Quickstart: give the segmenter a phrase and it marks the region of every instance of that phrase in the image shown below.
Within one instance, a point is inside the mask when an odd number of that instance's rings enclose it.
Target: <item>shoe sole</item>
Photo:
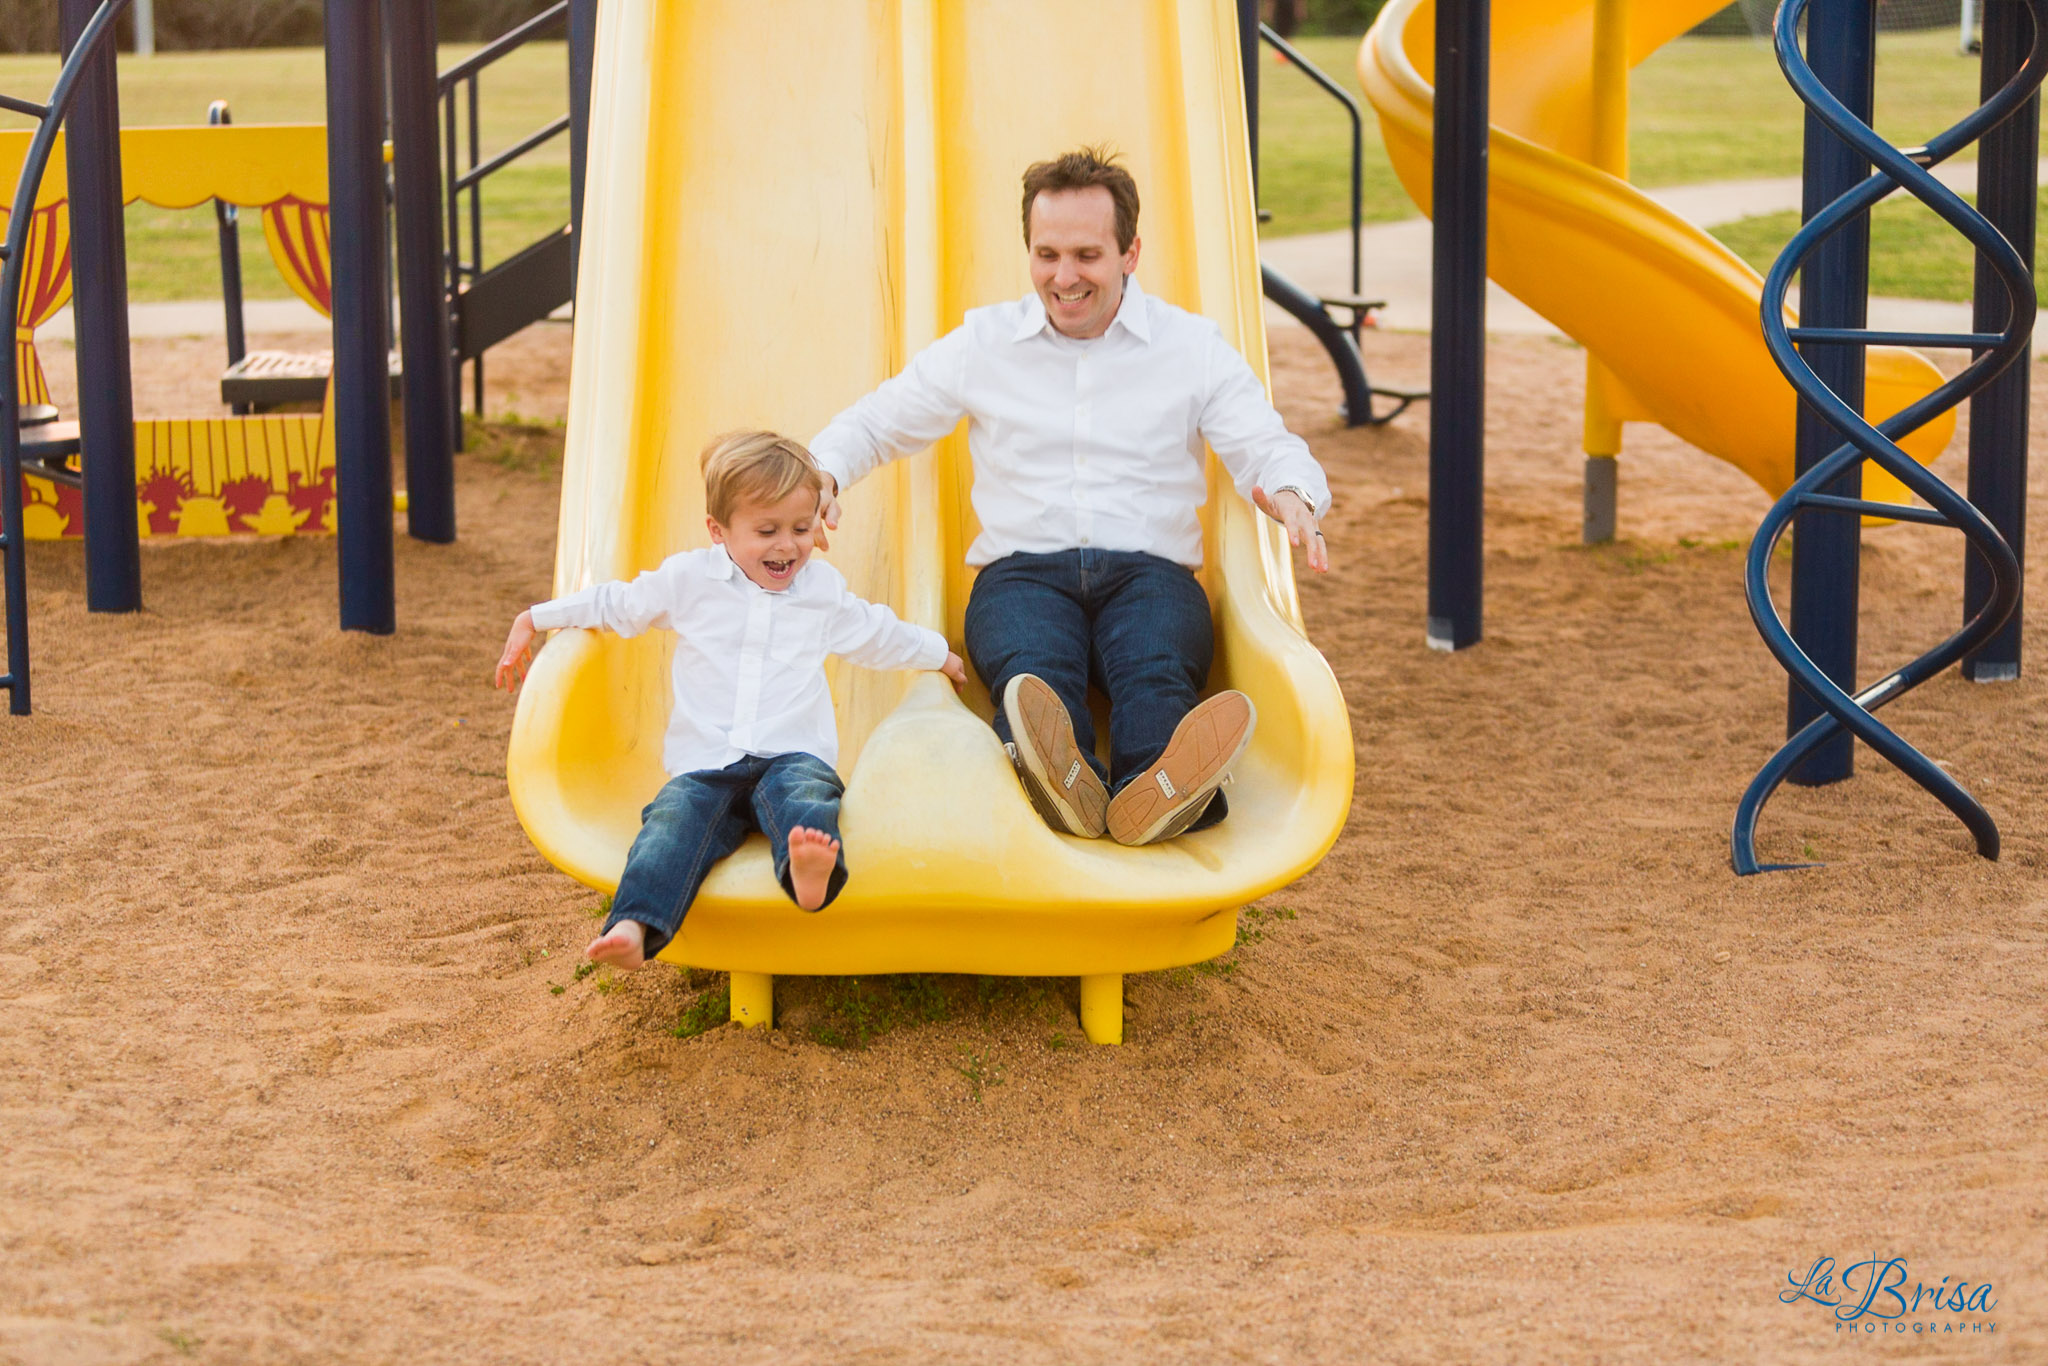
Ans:
[[[1053,829],[1090,839],[1104,835],[1108,792],[1077,746],[1069,712],[1050,685],[1033,675],[1017,675],[1007,682],[1002,702],[1016,748],[1020,780],[1034,808]]]
[[[1248,743],[1256,723],[1255,707],[1242,693],[1230,691],[1205,700],[1182,719],[1157,763],[1125,785],[1108,806],[1108,832],[1120,845],[1143,845],[1178,835],[1200,817]]]

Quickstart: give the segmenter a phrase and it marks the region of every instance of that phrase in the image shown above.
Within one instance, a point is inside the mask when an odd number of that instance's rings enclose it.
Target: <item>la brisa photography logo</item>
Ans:
[[[1872,1256],[1840,1268],[1833,1257],[1819,1256],[1802,1272],[1796,1269],[1786,1275],[1786,1286],[1777,1297],[1787,1305],[1810,1303],[1828,1308],[1836,1334],[1895,1334],[1940,1335],[1996,1333],[1997,1322],[1989,1316],[1999,1303],[1992,1282],[1944,1276],[1936,1283],[1912,1276],[1905,1258]]]

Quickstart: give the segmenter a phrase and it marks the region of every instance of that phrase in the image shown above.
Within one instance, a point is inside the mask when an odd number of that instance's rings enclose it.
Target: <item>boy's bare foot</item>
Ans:
[[[819,831],[804,827],[792,827],[788,837],[791,886],[797,904],[802,910],[815,911],[823,905],[840,848],[840,842]]]
[[[586,957],[593,963],[634,970],[644,963],[645,927],[638,921],[623,920],[602,936],[591,943],[586,950]]]

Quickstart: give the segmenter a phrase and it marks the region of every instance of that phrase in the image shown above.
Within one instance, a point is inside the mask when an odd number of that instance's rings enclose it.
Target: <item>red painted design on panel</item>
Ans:
[[[335,493],[334,468],[330,466],[322,469],[316,482],[308,484],[302,482],[297,470],[289,472],[289,485],[285,495],[294,510],[310,514],[302,530],[334,531],[332,512]]]
[[[196,494],[188,475],[166,470],[157,470],[138,486],[137,495],[140,503],[148,506],[149,528],[152,535],[175,535],[179,528],[178,512],[183,502]]]

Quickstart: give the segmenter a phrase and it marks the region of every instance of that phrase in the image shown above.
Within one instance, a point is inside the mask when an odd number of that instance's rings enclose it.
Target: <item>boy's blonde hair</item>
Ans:
[[[741,430],[715,437],[704,449],[700,458],[706,487],[706,509],[711,518],[723,526],[729,525],[731,516],[744,498],[768,505],[778,504],[802,487],[823,494],[824,480],[810,452],[798,441],[764,430]]]

